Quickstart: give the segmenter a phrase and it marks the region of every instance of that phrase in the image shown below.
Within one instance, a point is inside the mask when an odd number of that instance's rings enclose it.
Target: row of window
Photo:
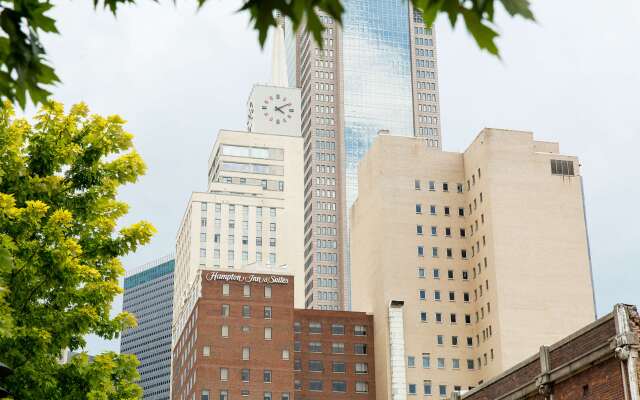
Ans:
[[[417,248],[417,254],[420,258],[425,256],[425,250],[423,245],[419,245]],[[433,246],[431,249],[431,256],[435,258],[439,257],[439,247]],[[445,250],[447,258],[452,259],[453,257],[453,248],[446,248]],[[460,255],[462,259],[467,259],[468,257],[466,249],[460,249]]]
[[[331,391],[338,393],[347,393],[347,385],[346,381],[340,380],[331,380]],[[322,380],[312,380],[307,381],[307,390],[316,392],[320,392],[324,391],[324,385]],[[354,391],[357,393],[368,393],[369,389],[368,382],[357,381],[355,384]],[[301,380],[294,380],[294,388],[297,392],[303,390],[303,386]]]
[[[323,360],[308,360],[308,371],[313,372],[325,372]],[[331,361],[331,373],[346,373],[346,362],[342,361]],[[368,364],[361,362],[357,362],[353,364],[353,373],[357,375],[363,375],[368,374]],[[294,359],[294,370],[298,372],[303,370],[302,365],[302,361],[299,359]]]
[[[431,357],[429,353],[422,353],[422,368],[427,369],[431,368]],[[446,359],[439,356],[436,360],[436,369],[446,369]],[[461,360],[457,358],[451,358],[451,368],[455,370],[461,369]],[[407,368],[416,368],[416,358],[413,356],[407,356]],[[469,370],[475,370],[475,360],[471,359],[466,359],[466,368]]]
[[[201,393],[200,400],[214,400],[211,393],[209,389],[203,389]],[[229,389],[224,389],[219,391],[218,398],[220,400],[229,400]],[[276,400],[272,392],[263,392],[263,400]],[[289,393],[285,392],[280,394],[280,400],[290,400],[291,398]],[[242,389],[239,394],[243,397],[247,397],[250,395],[250,391],[247,389]]]
[[[429,214],[432,215],[438,215],[437,212],[437,206],[435,205],[430,205],[429,208]],[[451,210],[450,206],[443,206],[443,212],[444,216],[451,216]],[[418,203],[416,204],[415,205],[415,213],[418,214],[422,214],[422,204]],[[465,211],[464,207],[458,207],[458,216],[463,216],[465,215]]]
[[[339,324],[335,323],[331,324],[330,331],[331,335],[338,336],[345,335],[346,329],[344,324]],[[308,334],[321,334],[323,329],[322,323],[313,321],[308,323]],[[354,325],[352,332],[353,336],[367,336],[368,328],[366,325]],[[301,322],[297,321],[294,324],[294,333],[299,334],[303,332],[303,327]]]
[[[430,180],[427,183],[427,189],[430,191],[437,191],[437,182]],[[414,186],[415,190],[421,190],[422,184],[421,179],[414,179]],[[441,182],[441,190],[444,192],[449,192],[449,182]],[[456,183],[457,193],[463,193],[463,183]]]

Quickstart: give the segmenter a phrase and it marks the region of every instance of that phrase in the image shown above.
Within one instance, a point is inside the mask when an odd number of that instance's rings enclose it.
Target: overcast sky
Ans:
[[[539,23],[533,24],[499,14],[501,61],[478,50],[461,25],[453,31],[442,17],[436,24],[444,150],[462,152],[483,127],[531,130],[537,140],[559,141],[563,153],[577,156],[581,159],[594,274],[598,315],[608,313],[616,302],[640,304],[640,234],[638,151],[640,147],[640,3],[634,0],[618,0],[613,7],[598,1],[538,0],[533,7]],[[84,100],[98,114],[120,114],[128,121],[127,129],[136,135],[135,144],[148,166],[147,176],[121,192],[121,198],[132,206],[124,224],[143,219],[151,221],[159,231],[150,244],[124,259],[127,269],[135,267],[173,251],[176,231],[191,191],[206,191],[208,154],[219,129],[243,129],[245,121],[245,104],[252,83],[269,81],[270,51],[262,52],[246,16],[233,13],[241,5],[239,0],[211,1],[197,13],[194,0],[166,1],[138,0],[138,5],[121,8],[116,19],[106,10],[94,10],[87,0],[57,2],[55,11],[61,34],[44,39],[51,59],[63,83],[54,90],[54,97],[68,105]],[[89,338],[89,353],[119,349],[119,343]],[[114,306],[121,309],[121,299]]]

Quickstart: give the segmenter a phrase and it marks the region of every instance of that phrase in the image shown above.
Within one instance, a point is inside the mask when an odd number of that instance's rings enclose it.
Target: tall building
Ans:
[[[188,293],[199,269],[228,269],[251,265],[265,265],[275,269],[288,264],[299,286],[296,295],[296,305],[304,305],[303,251],[302,170],[302,141],[294,126],[290,133],[272,134],[259,132],[219,131],[209,162],[209,191],[192,193],[178,232],[176,247],[176,263],[174,301],[174,319],[178,317],[188,298]],[[267,86],[256,86],[251,97],[260,97],[260,101],[251,100],[251,106],[264,104],[263,96],[270,102],[289,96],[279,88]],[[266,113],[253,113],[254,125],[262,124],[257,120]],[[270,104],[269,114],[279,105]]]
[[[122,333],[120,348],[120,353],[134,354],[140,362],[138,369],[141,377],[139,383],[143,389],[143,400],[170,400],[171,346],[172,308],[173,296],[173,276],[175,265],[174,256],[166,256],[142,266],[127,274],[124,280],[124,287],[123,310],[132,314],[137,318],[138,326],[127,330]]]
[[[387,129],[398,135],[423,138],[427,146],[439,150],[442,144],[440,122],[435,36],[431,28],[425,27],[421,15],[412,9],[410,2],[399,0],[346,0],[342,27],[326,16],[321,16],[325,27],[321,48],[304,29],[297,34],[292,31],[290,22],[285,22],[287,60],[289,85],[302,89],[302,132],[305,142],[305,266],[307,273],[306,307],[326,309],[350,308],[349,210],[358,194],[357,166],[380,129]],[[322,296],[317,280],[339,277],[340,289],[335,291],[338,298]]]
[[[364,313],[294,309],[295,282],[287,270],[273,272],[247,267],[238,270],[214,271],[199,271],[190,295],[193,300],[187,310],[189,316],[179,330],[173,354],[172,396],[176,400],[249,399],[282,400],[304,399],[315,400],[334,398],[349,400],[375,400],[374,355],[372,329],[373,317]]]
[[[352,209],[352,275],[353,309],[375,314],[376,380],[378,399],[401,400],[410,395],[450,396],[453,390],[473,387],[511,367],[537,350],[540,343],[552,343],[596,319],[579,160],[575,157],[561,154],[557,143],[535,141],[531,133],[490,129],[483,129],[464,153],[435,151],[419,139],[380,134],[360,164],[358,197]]]

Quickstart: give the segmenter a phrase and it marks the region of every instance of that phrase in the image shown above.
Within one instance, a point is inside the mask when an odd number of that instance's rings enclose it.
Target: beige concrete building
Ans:
[[[296,283],[295,303],[297,307],[304,307],[303,237],[302,139],[292,122],[290,131],[273,134],[257,132],[219,131],[209,162],[209,183],[208,192],[194,192],[191,196],[179,229],[176,244],[176,262],[174,290],[174,322],[188,298],[187,293],[195,278],[197,269],[236,269],[249,265],[277,268],[286,264],[295,277]],[[265,86],[280,94],[295,90]],[[271,95],[275,100],[276,92]]]
[[[558,143],[534,141],[532,133],[484,129],[464,153],[436,151],[417,138],[379,135],[360,164],[359,175],[359,196],[352,209],[351,222],[352,290],[353,310],[374,313],[375,317],[375,339],[377,398],[397,400],[418,396],[449,397],[454,390],[466,390],[500,373],[538,350],[540,344],[551,344],[594,320],[595,314],[588,243],[579,163],[577,157],[560,154]]]
[[[348,0],[343,2],[345,9],[341,24],[337,24],[327,15],[320,16],[325,27],[321,47],[304,29],[294,32],[289,20],[285,23],[286,49],[289,86],[302,88],[302,133],[305,140],[305,230],[306,306],[318,309],[350,309],[349,209],[358,195],[357,165],[380,129],[387,129],[398,135],[423,138],[427,146],[438,150],[442,147],[435,32],[424,24],[421,15],[413,10],[410,2],[393,0],[357,1]],[[339,286],[331,290],[318,286],[319,279],[336,279]]]

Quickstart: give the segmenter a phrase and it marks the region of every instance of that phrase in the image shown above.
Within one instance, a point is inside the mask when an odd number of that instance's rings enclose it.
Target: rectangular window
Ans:
[[[344,354],[344,343],[332,343],[332,353],[335,354]]]
[[[424,246],[417,246],[417,254],[419,257],[423,257],[424,255]]]
[[[414,184],[415,190],[420,190],[420,180],[415,179]]]
[[[251,316],[250,307],[249,305],[243,305],[242,308],[242,317],[244,318],[248,318]]]
[[[573,161],[567,160],[550,160],[551,164],[551,172],[555,175],[574,176],[574,170]]]
[[[427,312],[422,311],[421,313],[420,311],[420,318],[421,322],[427,322]]]
[[[243,296],[246,297],[250,297],[251,295],[251,289],[250,285],[246,285],[246,283],[243,287]]]
[[[322,351],[322,343],[320,342],[309,342],[309,351],[313,353],[321,353]]]
[[[224,317],[229,317],[230,313],[230,305],[228,304],[222,304],[221,307],[221,316]]]
[[[437,227],[435,226],[431,226],[431,236],[437,236]]]
[[[425,269],[423,268],[418,268],[417,273],[418,273],[418,277],[421,278],[425,278],[426,276]]]
[[[416,228],[416,234],[419,235],[423,235],[423,226],[421,225],[417,225]]]
[[[357,381],[355,387],[356,394],[357,393],[368,393],[368,382],[365,382]]]
[[[226,338],[229,337],[229,329],[228,325],[222,325],[221,328],[221,336]]]
[[[433,181],[429,181],[428,186],[429,184],[429,190],[431,191],[435,191],[435,182]]]
[[[357,355],[367,355],[367,344],[356,343],[354,346],[354,353]]]
[[[245,368],[241,370],[241,381],[244,382],[249,382],[250,380],[250,370]]]
[[[430,367],[430,354],[428,353],[423,353],[422,356],[422,367],[426,369],[429,369]]]
[[[267,319],[271,319],[272,317],[272,307],[270,306],[265,306],[264,309],[264,318]]]
[[[322,381],[320,380],[309,380],[309,390],[312,391],[322,391],[323,389]]]
[[[228,375],[229,373],[228,368],[226,368],[222,367],[221,369],[220,367],[220,380],[223,381],[227,381],[228,379]]]
[[[250,358],[250,348],[248,347],[243,347],[242,350],[242,360],[249,360]]]
[[[346,371],[346,364],[343,362],[333,361],[332,364],[332,372],[335,373],[345,373]]]
[[[421,204],[416,204],[415,207],[415,213],[417,214],[421,214],[422,210],[421,212]]]
[[[345,328],[343,324],[332,324],[331,329],[332,336],[333,335],[344,335],[345,331]]]
[[[430,205],[430,214],[432,215],[436,215],[436,206],[434,205]]]
[[[366,363],[355,363],[354,368],[355,375],[356,374],[368,374],[368,364]]]
[[[209,357],[210,355],[210,346],[203,346],[202,356],[203,355],[205,357]]]
[[[443,358],[437,358],[437,368],[440,369],[444,369],[445,367],[445,359]]]
[[[440,278],[439,269],[435,268],[434,267],[433,273],[433,277],[434,279],[438,279]]]
[[[366,336],[367,334],[367,327],[362,325],[355,325],[354,328],[354,336]]]
[[[332,391],[335,392],[346,392],[346,382],[341,380],[335,380],[333,381],[332,382]]]
[[[438,247],[432,247],[432,257],[437,258],[438,256]]]
[[[265,327],[264,330],[264,339],[267,340],[272,340],[272,328],[270,327]]]
[[[416,384],[408,384],[408,394],[411,395],[416,395]]]
[[[322,372],[323,370],[323,364],[321,360],[309,360],[309,371],[314,372]]]
[[[320,334],[321,332],[321,324],[318,322],[310,322],[309,325],[309,333],[314,334]]]
[[[268,286],[268,285],[264,287],[264,297],[267,298],[271,298],[272,296],[272,290],[271,286]]]
[[[439,393],[441,397],[446,397],[447,395],[447,386],[445,385],[439,385]]]
[[[437,335],[437,344],[439,345],[443,345],[444,343],[444,336],[442,335]]]
[[[469,370],[473,370],[474,368],[474,360],[472,359],[467,359],[467,367]]]

